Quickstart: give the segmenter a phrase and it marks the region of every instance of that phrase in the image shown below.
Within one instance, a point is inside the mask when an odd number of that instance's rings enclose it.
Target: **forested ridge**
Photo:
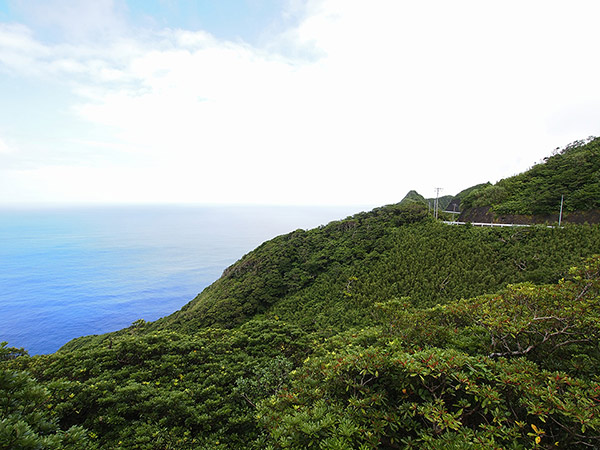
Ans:
[[[495,184],[487,183],[458,195],[463,210],[473,207],[491,207],[492,212],[497,214],[545,215],[557,213],[563,197],[563,212],[587,211],[600,208],[600,138],[592,137],[574,142],[561,149],[557,148],[553,154],[523,173],[500,180]]]
[[[182,309],[151,324],[140,319],[119,332],[75,339],[54,354],[29,357],[23,349],[0,347],[0,449],[395,449],[401,448],[450,449],[478,448],[495,449],[600,448],[600,381],[598,377],[600,313],[600,225],[568,225],[563,227],[479,228],[468,225],[449,226],[432,219],[425,202],[415,199],[378,208],[310,230],[297,230],[267,241],[224,271],[223,275]]]

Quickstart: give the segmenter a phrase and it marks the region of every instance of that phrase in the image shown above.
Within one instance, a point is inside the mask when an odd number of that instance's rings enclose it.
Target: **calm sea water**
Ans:
[[[0,209],[0,341],[8,341],[9,345],[26,348],[32,354],[51,353],[74,337],[113,331],[128,326],[137,319],[151,321],[176,311],[221,275],[224,269],[264,241],[299,228],[309,229],[366,209],[354,207],[281,207],[122,206],[49,209]]]

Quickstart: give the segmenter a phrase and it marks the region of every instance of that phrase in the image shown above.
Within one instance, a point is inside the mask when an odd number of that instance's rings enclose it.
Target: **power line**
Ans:
[[[563,211],[563,207],[564,195],[561,195],[561,200],[560,209],[558,225],[560,228],[561,224]]]
[[[443,190],[441,189],[443,188],[437,187],[435,188],[436,194],[436,196],[434,206],[434,215],[435,219],[438,219],[439,198],[439,193]]]

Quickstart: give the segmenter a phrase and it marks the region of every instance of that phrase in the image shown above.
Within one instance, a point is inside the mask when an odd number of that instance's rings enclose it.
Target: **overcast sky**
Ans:
[[[0,203],[176,202],[253,204],[340,204],[379,205],[397,202],[412,188],[431,198],[435,187],[443,188],[442,194],[453,194],[476,183],[497,180],[521,172],[570,142],[600,133],[600,70],[599,0],[418,0],[0,0]]]

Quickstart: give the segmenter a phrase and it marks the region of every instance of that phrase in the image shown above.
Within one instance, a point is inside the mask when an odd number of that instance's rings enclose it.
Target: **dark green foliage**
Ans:
[[[460,209],[463,210],[469,208],[473,206],[473,199],[476,198],[472,195],[476,192],[491,185],[491,183],[483,183],[467,188],[460,192],[453,198],[453,202],[456,201],[460,205]]]
[[[83,346],[77,350],[21,360],[21,364],[46,385],[49,392],[48,409],[63,425],[82,424],[101,448],[111,448],[118,443],[118,448],[155,449],[174,448],[220,448],[216,443],[227,444],[227,448],[243,448],[245,442],[260,438],[262,431],[256,426],[253,404],[275,393],[285,385],[289,369],[306,357],[307,339],[302,330],[279,321],[255,320],[235,330],[207,329],[192,335],[163,331],[153,333],[118,336],[99,345]]]
[[[600,443],[600,386],[595,370],[583,371],[561,359],[569,355],[587,358],[590,368],[599,367],[598,336],[600,329],[600,257],[572,270],[569,279],[556,285],[535,287],[530,284],[512,287],[499,296],[489,296],[455,302],[427,310],[416,309],[400,300],[379,304],[381,326],[340,334],[319,347],[292,376],[290,387],[260,405],[259,414],[273,441],[273,448],[368,449],[417,448],[421,449],[474,448],[596,448]]]
[[[275,448],[303,449],[308,448],[330,449],[365,448],[377,449],[408,448],[444,449],[449,448],[533,448],[538,443],[544,448],[583,448],[598,445],[598,384],[574,378],[564,373],[544,371],[528,360],[495,360],[480,356],[471,356],[455,350],[431,348],[415,351],[407,350],[396,340],[380,341],[367,347],[351,340],[346,345],[315,356],[296,372],[292,388],[263,403],[259,410],[260,419],[269,430]]]
[[[78,450],[82,448],[95,448],[90,443],[84,430],[78,426],[74,426],[67,429],[61,429],[57,424],[56,418],[50,413],[51,406],[51,396],[49,390],[37,382],[26,372],[9,368],[7,363],[17,357],[26,357],[26,353],[19,349],[6,347],[6,342],[0,344],[0,450],[50,449],[61,450]]]
[[[537,215],[556,214],[560,206],[561,198],[564,194],[564,212],[585,211],[600,208],[600,138],[589,138],[588,140],[575,142],[523,173],[500,181],[494,185],[486,185],[472,191],[462,200],[463,208],[491,206],[496,214],[532,214]]]

